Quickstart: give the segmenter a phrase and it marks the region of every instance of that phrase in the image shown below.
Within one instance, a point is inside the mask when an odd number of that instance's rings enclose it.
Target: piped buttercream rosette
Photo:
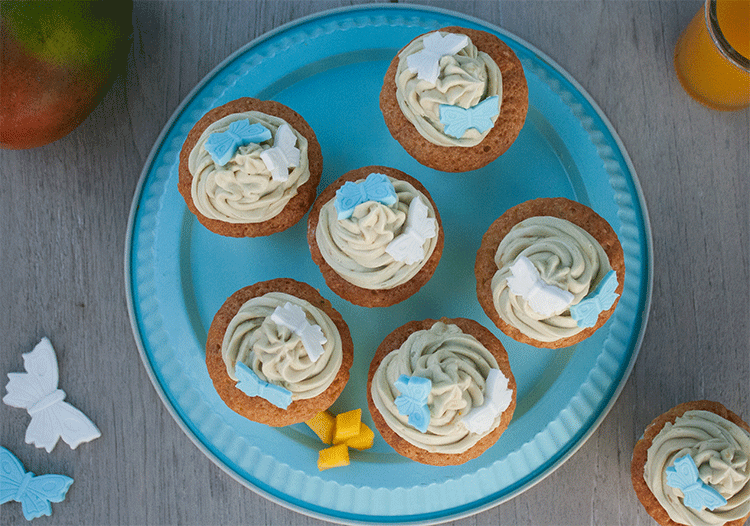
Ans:
[[[394,305],[412,295],[427,282],[432,275],[442,254],[443,234],[436,205],[423,185],[403,172],[385,166],[367,166],[345,174],[323,191],[314,204],[308,220],[308,241],[313,259],[320,268],[328,285],[336,294],[358,305],[370,307]]]
[[[507,211],[491,225],[484,234],[475,265],[478,298],[485,312],[502,331],[518,341],[539,347],[556,348],[568,346],[587,338],[611,316],[624,287],[625,272],[623,251],[614,229],[600,216],[586,206],[564,198],[543,198],[519,204]]]
[[[353,358],[353,345],[348,328],[340,314],[312,286],[286,278],[279,278],[240,289],[227,299],[214,317],[208,335],[206,347],[206,365],[217,392],[232,410],[252,420],[274,426],[282,426],[305,421],[331,406],[346,384]]]
[[[399,453],[420,462],[435,465],[456,465],[476,457],[497,440],[510,421],[515,405],[515,381],[510,369],[507,354],[498,340],[488,330],[472,320],[459,318],[410,322],[385,337],[370,365],[367,392],[372,417],[382,436]]]

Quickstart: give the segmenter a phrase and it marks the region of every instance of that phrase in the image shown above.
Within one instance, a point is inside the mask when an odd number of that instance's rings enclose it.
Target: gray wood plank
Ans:
[[[52,144],[28,151],[0,151],[0,350],[0,375],[22,370],[22,358],[44,334],[55,344],[60,366],[60,384],[70,400],[100,426],[102,437],[73,450],[60,443],[51,454],[23,443],[28,417],[23,411],[0,405],[0,443],[15,453],[28,469],[38,474],[56,472],[76,479],[64,503],[54,504],[52,517],[37,519],[34,524],[325,524],[272,503],[241,485],[217,467],[189,440],[162,404],[138,356],[126,310],[123,251],[128,214],[141,169],[164,124],[191,89],[230,53],[269,30],[306,15],[360,1],[260,1],[252,2],[136,2],[134,40],[127,69],[92,115],[72,134]],[[633,373],[608,416],[581,449],[547,478],[512,500],[452,524],[578,525],[583,524],[653,524],[632,491],[629,473],[630,456],[635,442],[651,419],[679,402],[704,398],[717,400],[750,420],[750,190],[750,111],[723,113],[705,109],[684,94],[672,71],[672,50],[678,35],[700,5],[700,1],[480,1],[415,2],[468,14],[501,27],[533,44],[572,75],[609,117],[631,157],[649,207],[654,247],[654,283],[649,325]],[[25,524],[18,503],[0,507],[2,524]]]

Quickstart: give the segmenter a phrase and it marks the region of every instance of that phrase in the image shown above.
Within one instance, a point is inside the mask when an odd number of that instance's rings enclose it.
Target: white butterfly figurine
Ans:
[[[50,341],[45,336],[31,352],[23,354],[25,373],[8,373],[9,381],[6,386],[7,394],[2,398],[5,404],[14,407],[26,409],[31,417],[25,438],[26,443],[45,448],[49,454],[61,437],[73,450],[81,443],[90,441],[101,436],[99,429],[80,411],[71,405],[63,401],[66,395],[64,391],[58,388],[58,367],[55,353]]]
[[[320,327],[316,324],[310,324],[303,309],[298,305],[288,302],[281,306],[277,307],[271,315],[271,320],[277,324],[286,327],[299,337],[308,355],[313,362],[317,362],[318,358],[325,352],[322,346],[327,340]]]
[[[489,431],[498,415],[505,411],[510,405],[512,398],[512,390],[508,388],[509,381],[499,369],[490,369],[485,383],[484,400],[482,405],[474,408],[462,418],[464,424],[470,432],[481,434]]]
[[[411,55],[407,56],[407,66],[412,71],[416,71],[419,79],[426,80],[435,85],[439,74],[439,62],[442,57],[446,55],[452,55],[463,49],[469,42],[467,35],[462,35],[448,34],[443,37],[437,31],[423,38],[423,44],[424,48],[420,51]]]
[[[437,233],[437,220],[428,216],[429,209],[422,201],[420,196],[415,196],[409,206],[404,232],[391,241],[384,250],[396,260],[408,264],[412,264],[423,260],[425,255],[423,246],[426,240],[435,237]]]
[[[284,182],[288,180],[288,168],[299,166],[300,156],[300,150],[295,147],[297,140],[296,136],[289,125],[284,122],[277,130],[274,139],[274,146],[260,153],[260,157],[272,175],[272,180]]]
[[[700,479],[697,467],[692,457],[688,454],[684,456],[676,459],[673,466],[666,468],[667,482],[668,486],[679,489],[683,492],[685,506],[698,510],[705,508],[713,510],[720,506],[727,504],[727,501],[717,490],[706,484]]]
[[[528,303],[532,310],[542,316],[547,317],[564,310],[569,307],[574,299],[573,294],[554,285],[548,284],[542,280],[538,271],[534,265],[526,256],[519,255],[509,269],[513,275],[507,278],[508,287],[513,294],[523,297]]]

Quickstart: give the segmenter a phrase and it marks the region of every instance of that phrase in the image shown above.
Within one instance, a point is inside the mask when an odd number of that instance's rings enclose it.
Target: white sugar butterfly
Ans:
[[[437,233],[437,220],[428,217],[429,209],[422,201],[420,196],[416,196],[410,203],[404,231],[386,246],[385,251],[396,260],[410,265],[423,260],[425,256],[423,246],[426,240],[435,237]]]
[[[261,159],[271,173],[273,181],[279,181],[284,182],[288,180],[289,173],[288,169],[299,165],[301,152],[295,145],[298,139],[289,125],[285,123],[280,126],[277,130],[274,139],[274,146],[264,151],[260,154]]]
[[[90,441],[101,436],[99,429],[80,411],[71,405],[63,401],[66,395],[64,391],[58,388],[58,368],[56,356],[50,341],[45,336],[31,352],[23,354],[25,373],[8,373],[9,381],[6,386],[7,394],[2,398],[5,404],[14,407],[26,409],[31,417],[25,438],[26,443],[45,448],[50,453],[61,437],[73,450],[81,443]]]

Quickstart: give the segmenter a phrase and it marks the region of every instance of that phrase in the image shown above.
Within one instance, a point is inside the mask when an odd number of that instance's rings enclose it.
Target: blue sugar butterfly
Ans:
[[[232,122],[226,131],[212,133],[206,141],[204,146],[206,150],[210,155],[215,164],[224,166],[223,165],[227,164],[240,146],[244,146],[250,143],[259,143],[270,139],[272,135],[270,131],[259,123],[250,124],[249,119],[245,119]]]
[[[441,123],[444,125],[444,133],[455,138],[461,138],[468,129],[473,128],[482,133],[493,127],[492,118],[499,114],[498,100],[499,96],[493,96],[468,109],[460,106],[456,106],[445,104],[439,105],[439,115]]]
[[[337,218],[340,220],[350,218],[356,206],[369,201],[376,201],[387,206],[395,204],[398,200],[394,187],[386,175],[377,173],[370,173],[364,181],[357,183],[350,181],[345,182],[344,185],[337,190],[334,205],[337,211]]]
[[[684,495],[684,502],[685,506],[698,510],[705,508],[712,510],[727,503],[726,499],[716,490],[703,482],[699,477],[699,472],[692,457],[688,454],[675,460],[673,467],[666,467],[667,481],[667,485],[674,488],[680,489]]]
[[[286,409],[292,402],[292,396],[290,391],[282,387],[264,381],[259,378],[256,373],[242,362],[237,362],[235,366],[235,374],[239,381],[235,386],[249,396],[257,396],[266,400],[279,408]]]
[[[72,478],[62,475],[50,474],[38,476],[30,472],[26,472],[20,461],[6,448],[0,446],[0,505],[12,501],[20,502],[24,516],[28,521],[44,515],[51,515],[51,502],[62,502],[70,486],[74,482]]]
[[[400,414],[408,417],[408,423],[414,427],[422,433],[426,432],[430,421],[430,413],[427,402],[432,386],[430,378],[402,375],[394,382],[394,386],[398,389],[401,394],[393,400]]]
[[[614,270],[610,270],[597,286],[594,291],[590,293],[577,304],[570,307],[571,316],[576,322],[579,327],[595,327],[600,313],[609,309],[614,303],[619,295],[615,293],[618,283],[617,276]]]

